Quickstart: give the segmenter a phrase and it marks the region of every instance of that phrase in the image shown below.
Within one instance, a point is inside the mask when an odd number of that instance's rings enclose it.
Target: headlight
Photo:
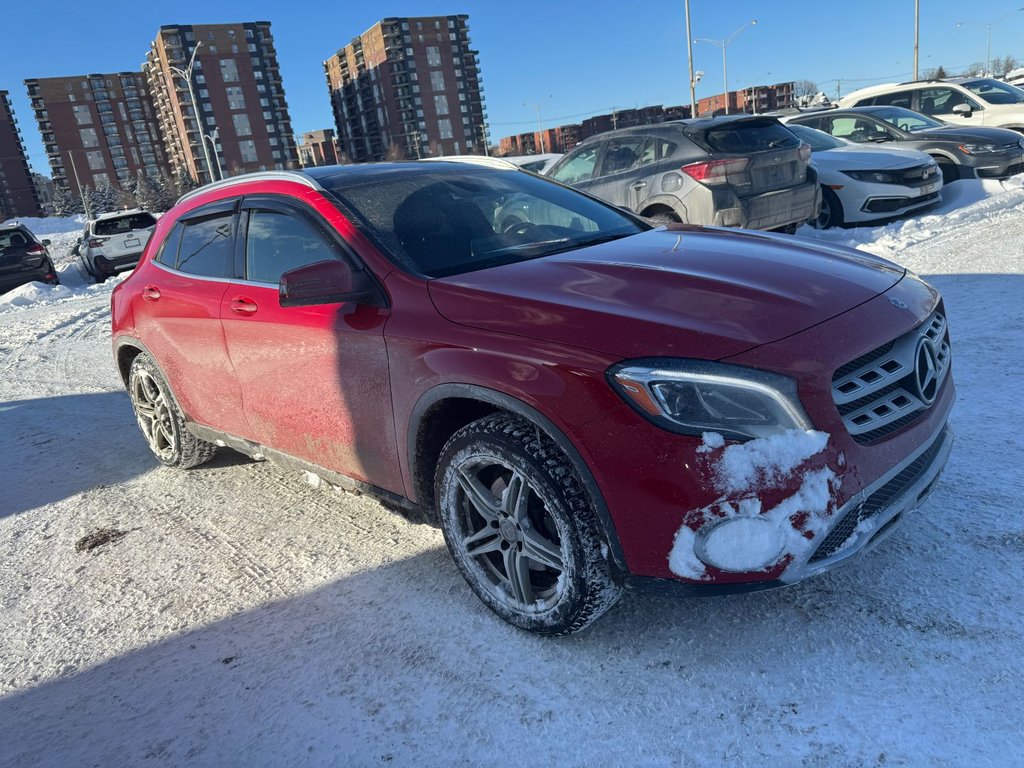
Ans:
[[[962,144],[958,147],[967,154],[986,154],[999,153],[1004,151],[1002,146],[990,144]]]
[[[754,369],[720,363],[669,358],[654,358],[628,361],[609,368],[607,376],[614,389],[639,413],[669,431],[698,436],[705,432],[717,432],[728,438],[743,440],[769,436],[791,429],[809,430],[813,427],[798,400],[796,382],[788,377]]]
[[[854,179],[867,182],[886,183],[896,183],[897,180],[894,174],[880,171],[843,171],[844,174],[849,176]]]

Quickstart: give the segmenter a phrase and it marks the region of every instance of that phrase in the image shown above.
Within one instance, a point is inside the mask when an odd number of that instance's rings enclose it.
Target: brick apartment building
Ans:
[[[176,173],[183,168],[201,182],[251,171],[297,167],[297,155],[277,57],[269,22],[260,21],[248,23],[161,26],[142,67],[153,96],[170,164]],[[186,69],[195,50],[192,84],[197,104],[192,106],[187,83],[170,68]]]
[[[303,133],[301,141],[297,144],[298,160],[301,168],[337,164],[339,160],[334,130],[328,129],[324,129]]]
[[[78,195],[81,187],[116,187],[135,177],[140,170],[154,177],[168,173],[169,167],[157,124],[152,100],[144,76],[138,72],[115,73],[32,79],[25,82],[49,161],[54,182],[57,187]]]
[[[335,119],[339,150],[355,162],[484,152],[486,143],[484,107],[477,52],[470,47],[467,15],[383,19],[323,63]]]
[[[772,85],[756,86],[728,93],[728,111],[733,114],[746,112],[757,114],[775,110],[789,108],[795,105],[795,83],[787,82]],[[699,100],[697,106],[698,115],[703,116],[725,114],[726,99],[722,92]]]
[[[41,215],[41,206],[27,158],[18,123],[13,113],[8,91],[0,91],[0,222],[12,217],[32,217]]]
[[[578,124],[571,124],[500,138],[498,154],[502,156],[510,156],[549,153],[566,153],[583,140],[591,136],[623,128],[654,124],[688,118],[690,110],[689,106],[678,106],[666,107],[656,105],[635,109],[621,110],[589,118]]]

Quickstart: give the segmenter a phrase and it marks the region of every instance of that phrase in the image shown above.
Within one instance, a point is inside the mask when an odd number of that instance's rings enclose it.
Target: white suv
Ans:
[[[840,107],[879,105],[903,107],[955,125],[997,127],[1008,128],[1024,132],[1024,90],[993,78],[967,77],[873,86],[853,92],[840,100]]]
[[[119,272],[134,269],[156,224],[156,218],[152,213],[138,209],[100,214],[96,219],[89,220],[75,248],[84,270],[97,282],[102,282],[107,278]]]

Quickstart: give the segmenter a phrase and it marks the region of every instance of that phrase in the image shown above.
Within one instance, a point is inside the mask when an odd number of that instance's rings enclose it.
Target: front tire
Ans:
[[[960,176],[960,170],[957,164],[949,160],[938,160],[937,162],[942,175],[943,183],[943,187],[955,181],[959,180]]]
[[[152,452],[161,463],[168,466],[186,469],[198,466],[210,460],[216,452],[216,446],[211,443],[198,439],[187,430],[184,418],[162,374],[153,359],[143,352],[133,360],[129,374],[129,394],[138,423]]]
[[[574,468],[554,443],[532,423],[508,414],[493,414],[467,425],[454,434],[442,450],[435,477],[435,503],[445,540],[457,567],[479,598],[496,614],[514,626],[543,635],[566,635],[583,629],[614,605],[622,593],[621,579],[615,566],[610,563],[594,510]]]
[[[818,229],[823,229],[842,226],[844,223],[844,213],[840,200],[833,190],[825,186],[822,186],[822,201],[818,216],[813,222],[813,226]]]

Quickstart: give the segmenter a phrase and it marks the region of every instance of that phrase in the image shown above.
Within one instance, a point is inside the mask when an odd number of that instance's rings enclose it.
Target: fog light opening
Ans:
[[[783,537],[777,525],[764,518],[736,517],[723,520],[698,536],[696,554],[704,562],[723,571],[740,572],[754,572],[762,570],[777,561],[783,550]]]

